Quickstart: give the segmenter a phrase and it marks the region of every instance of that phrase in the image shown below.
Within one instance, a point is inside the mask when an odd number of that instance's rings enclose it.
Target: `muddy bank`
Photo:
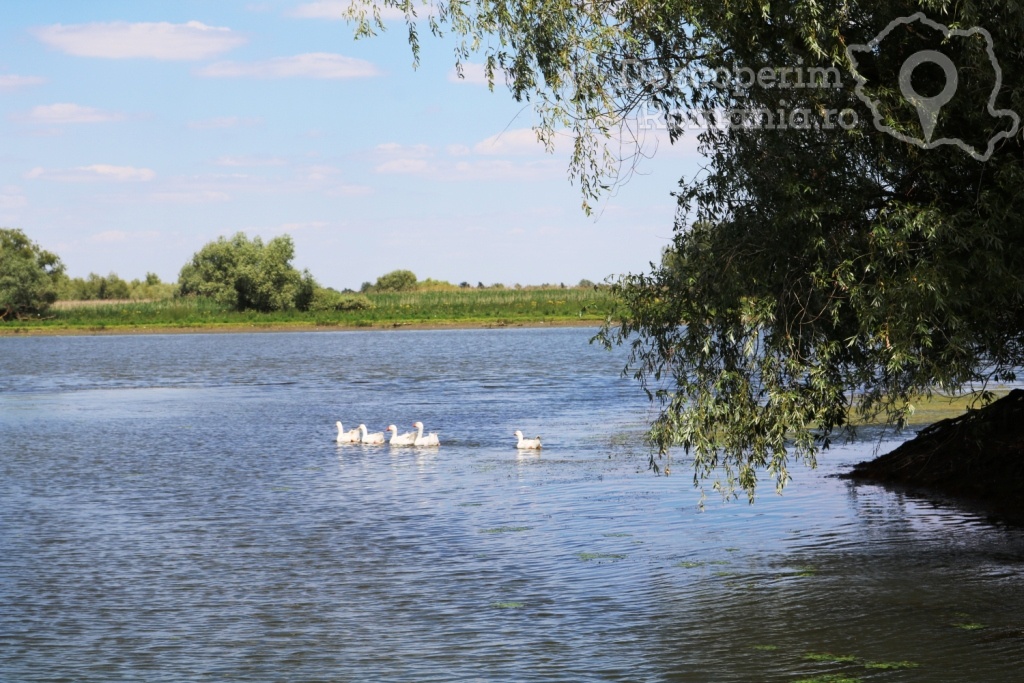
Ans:
[[[1024,521],[1024,390],[1017,389],[986,407],[970,411],[960,416],[939,421],[921,430],[916,437],[906,442],[894,450],[871,461],[859,463],[844,478],[890,485],[915,493],[953,498],[1015,521]]]

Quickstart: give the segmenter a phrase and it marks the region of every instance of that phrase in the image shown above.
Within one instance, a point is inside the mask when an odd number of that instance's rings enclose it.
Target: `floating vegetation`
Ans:
[[[860,678],[850,677],[843,674],[824,674],[826,675],[817,676],[810,678],[799,679],[792,682],[793,683],[860,683],[861,679]]]
[[[631,537],[633,534],[622,532],[611,532],[607,533],[603,533],[602,536],[609,538],[618,538]]]
[[[610,560],[615,561],[624,559],[628,556],[624,554],[580,552],[576,556],[583,561],[591,561]]]
[[[794,572],[794,576],[799,577],[809,577],[816,576],[818,572],[817,568],[810,566],[800,566],[792,568]]]
[[[831,653],[805,653],[801,658],[805,660],[819,662],[846,663],[850,663],[857,662],[859,658],[854,655],[838,655]]]
[[[698,561],[680,561],[676,566],[684,568],[697,568],[706,566],[708,562]]]
[[[481,533],[493,534],[510,533],[516,533],[531,530],[533,527],[525,526],[503,526],[499,527],[491,528],[481,530]]]
[[[764,644],[760,644],[758,645],[754,645],[752,649],[759,651],[766,651],[764,652],[772,651],[776,651],[780,648],[776,645]]]
[[[716,577],[729,578],[734,578],[740,576],[739,572],[729,571],[715,571],[712,575]]]
[[[986,625],[976,622],[964,622],[953,624],[956,628],[969,631],[978,630],[986,628]]]
[[[460,507],[478,507],[483,505],[482,503],[476,502],[465,502],[457,504]]]
[[[741,549],[738,547],[728,547],[730,548],[725,548],[725,552],[734,553],[732,552],[737,552]]]
[[[523,607],[525,603],[513,601],[501,601],[499,602],[492,602],[491,605],[492,608],[501,609],[518,609]]]
[[[865,662],[864,664],[865,668],[880,670],[895,670],[917,668],[921,665],[917,662],[907,661],[900,661],[896,662]]]

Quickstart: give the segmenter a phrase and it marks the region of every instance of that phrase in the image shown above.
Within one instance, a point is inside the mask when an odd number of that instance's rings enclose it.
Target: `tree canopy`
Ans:
[[[64,271],[64,266],[56,255],[44,250],[35,243],[29,240],[21,230],[2,228],[0,232],[0,320],[42,313],[57,299],[59,280]]]
[[[791,0],[787,2],[696,0],[669,3],[479,0],[434,3],[429,26],[457,36],[456,62],[483,59],[490,79],[503,77],[515,98],[533,100],[540,114],[539,136],[546,140],[563,127],[577,140],[570,171],[589,203],[632,163],[629,155],[612,153],[638,129],[630,124],[637,112],[655,111],[673,139],[694,134],[708,162],[701,175],[680,180],[675,236],[666,256],[648,272],[624,276],[614,287],[627,307],[601,334],[603,342],[631,346],[627,370],[662,407],[651,433],[660,453],[681,445],[692,455],[696,481],[713,478],[731,493],[737,486],[753,497],[759,476],[766,472],[781,489],[792,457],[813,463],[821,448],[868,416],[901,424],[918,397],[937,389],[953,392],[1011,378],[1024,361],[1024,166],[1017,112],[1024,112],[1024,10],[1009,2],[974,3]],[[373,33],[373,14],[364,1],[352,11],[360,33]],[[413,3],[384,1],[406,11],[414,51],[418,43]]]
[[[240,231],[229,239],[221,237],[201,248],[182,269],[179,276],[179,295],[195,295],[207,297],[237,310],[254,310],[264,312],[294,308],[309,308],[316,285],[310,273],[301,273],[290,264],[294,254],[294,244],[288,235],[273,238],[265,244],[258,236],[250,239]]]
[[[392,271],[378,277],[372,288],[374,292],[401,292],[414,291],[417,287],[417,277],[412,271],[399,269]]]

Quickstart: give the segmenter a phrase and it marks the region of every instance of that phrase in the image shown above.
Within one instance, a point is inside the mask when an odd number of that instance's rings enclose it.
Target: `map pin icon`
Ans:
[[[916,108],[923,131],[926,143],[930,143],[941,107],[948,103],[955,94],[958,83],[957,71],[952,61],[943,53],[933,50],[923,50],[913,54],[902,65],[899,76],[900,89],[905,98]],[[915,91],[911,80],[913,72],[917,67],[926,63],[936,63],[944,72],[946,82],[941,92],[933,97],[924,97]]]

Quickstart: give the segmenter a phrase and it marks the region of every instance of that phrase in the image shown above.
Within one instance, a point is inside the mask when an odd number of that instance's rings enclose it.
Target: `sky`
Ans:
[[[181,267],[207,242],[240,232],[267,240],[287,233],[295,243],[295,267],[309,270],[323,286],[355,289],[394,269],[410,269],[420,278],[491,284],[577,283],[644,271],[671,239],[676,205],[672,194],[681,177],[698,172],[701,160],[689,142],[672,146],[655,131],[636,174],[584,214],[578,186],[570,183],[565,143],[547,154],[532,129],[536,119],[529,105],[516,102],[501,82],[490,92],[472,58],[461,80],[454,74],[453,40],[433,38],[423,26],[421,65],[414,70],[403,23],[395,22],[377,38],[354,40],[352,26],[339,17],[348,1],[36,0],[3,3],[0,31],[0,227],[19,228],[43,248],[59,254],[72,278],[113,272],[128,280],[155,273],[164,281],[176,281]]]

